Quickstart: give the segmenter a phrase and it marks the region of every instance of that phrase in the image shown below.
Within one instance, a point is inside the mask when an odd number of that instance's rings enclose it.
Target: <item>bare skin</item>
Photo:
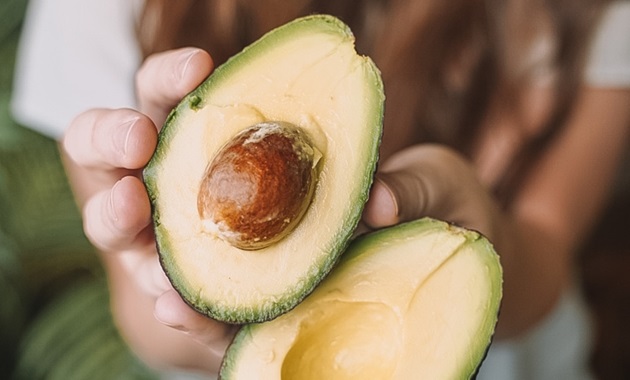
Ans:
[[[443,146],[420,144],[398,151],[397,147],[384,147],[384,154],[364,215],[365,224],[376,228],[426,216],[447,220],[480,231],[489,237],[500,254],[505,273],[504,302],[497,333],[498,337],[509,338],[524,333],[548,314],[570,282],[572,255],[602,209],[629,137],[630,121],[630,91],[584,88],[580,94],[578,107],[558,140],[537,162],[537,166],[506,211],[498,207],[488,190],[501,171],[493,169],[498,160],[509,159],[511,148],[489,160],[482,154],[492,141],[482,141],[478,156],[470,163],[457,153]],[[201,316],[185,305],[167,281],[158,263],[151,229],[149,200],[137,172],[148,162],[156,146],[157,132],[169,109],[206,77],[213,69],[212,59],[204,52],[193,49],[182,49],[150,57],[136,77],[140,110],[90,110],[76,118],[68,130],[63,143],[68,172],[83,211],[86,234],[101,251],[110,279],[113,309],[120,329],[133,348],[150,363],[216,372],[225,349],[236,329]],[[512,121],[508,118],[491,121],[498,126],[510,126]]]
[[[83,210],[85,232],[93,244],[102,251],[101,257],[108,273],[112,297],[112,310],[120,330],[131,346],[144,360],[158,368],[181,367],[217,373],[222,356],[236,329],[206,318],[189,308],[171,287],[158,262],[151,225],[149,200],[143,184],[138,175],[141,168],[146,165],[156,147],[158,129],[170,108],[204,79],[213,69],[212,59],[205,53],[196,49],[183,49],[172,53],[156,56],[148,60],[138,74],[137,85],[141,112],[126,109],[118,110],[95,109],[78,116],[70,126],[63,141],[63,150],[66,154],[65,164],[77,198]]]

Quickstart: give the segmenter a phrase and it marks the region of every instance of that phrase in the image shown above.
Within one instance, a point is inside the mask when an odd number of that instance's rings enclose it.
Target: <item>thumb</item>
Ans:
[[[423,144],[403,150],[382,163],[376,175],[369,199],[364,210],[363,221],[372,228],[384,227],[428,216],[476,229],[482,232],[489,232],[495,207],[491,197],[477,178],[474,168],[467,160],[453,150],[444,146]]]
[[[427,190],[422,177],[416,177],[415,173],[404,170],[383,172],[380,171],[376,174],[374,183],[370,192],[370,196],[363,213],[363,221],[369,226],[373,228],[378,228],[393,225],[402,222],[414,219],[415,216],[419,217],[425,213],[427,195],[426,197]]]

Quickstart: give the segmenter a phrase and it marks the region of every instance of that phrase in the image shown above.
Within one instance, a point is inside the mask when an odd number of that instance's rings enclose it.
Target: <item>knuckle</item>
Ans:
[[[153,54],[149,56],[143,61],[141,65],[137,71],[135,76],[135,80],[136,86],[149,76],[149,73],[151,73],[156,65],[160,61],[160,57],[164,54],[160,53],[156,53],[158,54]]]
[[[94,118],[96,117],[96,110],[89,110],[79,114],[71,121],[62,138],[61,144],[64,152],[72,159],[79,162],[80,158],[81,147],[84,145],[86,130],[91,128],[94,122]]]
[[[162,82],[169,78],[169,76],[164,74],[169,71],[172,71],[173,52],[171,51],[152,54],[145,59],[136,73],[135,80],[136,91],[140,97],[151,94],[149,90],[162,81]]]
[[[118,249],[128,244],[132,240],[135,234],[133,224],[129,223],[129,219],[124,215],[116,212],[116,201],[113,195],[114,188],[108,190],[104,190],[96,194],[89,199],[84,206],[82,211],[83,217],[83,228],[86,236],[91,243],[96,247],[104,251],[110,251]]]
[[[93,245],[99,249],[107,251],[109,248],[105,234],[105,229],[99,221],[101,219],[99,210],[103,209],[99,205],[101,196],[98,194],[88,199],[84,206],[82,211],[83,219],[83,229],[87,238]]]

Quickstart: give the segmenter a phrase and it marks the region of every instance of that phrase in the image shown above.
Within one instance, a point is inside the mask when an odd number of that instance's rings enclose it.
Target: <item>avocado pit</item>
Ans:
[[[257,123],[239,133],[220,150],[207,167],[200,185],[197,204],[204,231],[214,235],[238,248],[246,250],[258,250],[269,246],[281,240],[295,228],[304,215],[313,197],[317,175],[316,167],[321,155],[306,134],[295,125],[281,121]]]

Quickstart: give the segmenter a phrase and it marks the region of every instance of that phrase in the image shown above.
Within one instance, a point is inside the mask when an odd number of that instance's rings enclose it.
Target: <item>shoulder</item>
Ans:
[[[630,1],[615,1],[605,9],[595,34],[592,46],[588,58],[586,70],[586,80],[590,85],[602,87],[630,87]]]
[[[15,118],[24,125],[56,138],[60,136],[73,117],[87,108],[96,107],[120,107],[133,105],[133,76],[140,59],[135,36],[135,17],[142,0],[110,0],[106,1],[86,0],[30,0],[19,47],[12,100],[12,110]]]

